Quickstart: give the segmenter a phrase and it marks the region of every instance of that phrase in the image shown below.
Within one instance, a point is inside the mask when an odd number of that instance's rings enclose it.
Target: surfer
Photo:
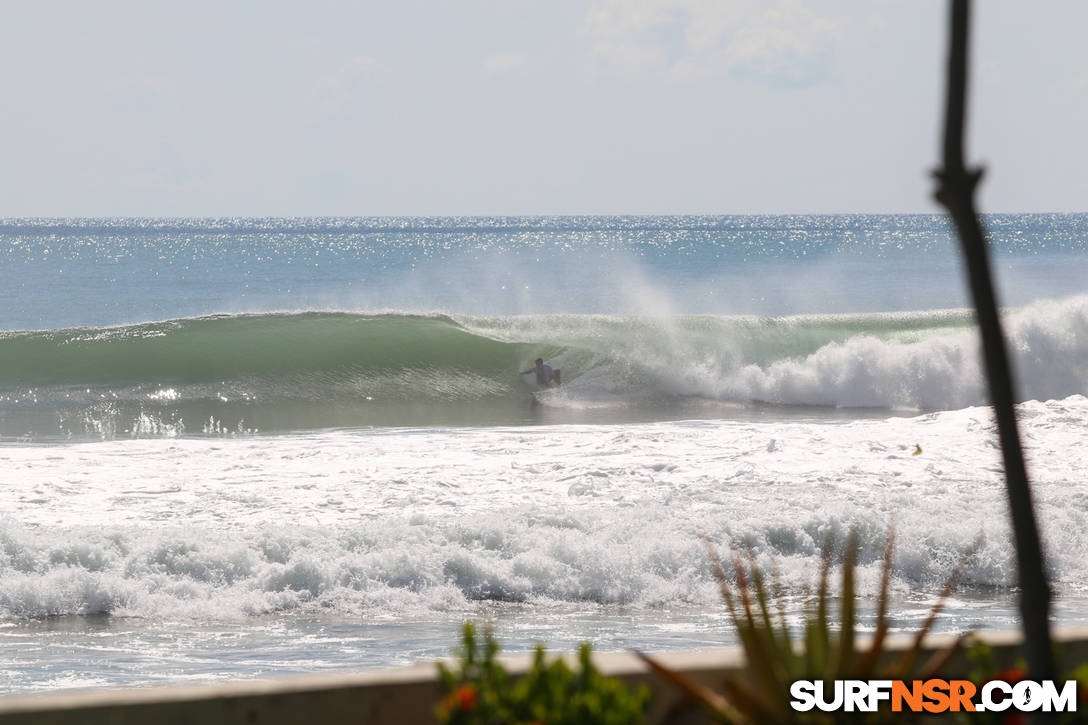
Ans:
[[[545,363],[542,358],[535,359],[535,367],[520,373],[524,375],[535,371],[537,384],[545,387],[552,385],[557,386],[561,384],[561,371],[553,368]]]

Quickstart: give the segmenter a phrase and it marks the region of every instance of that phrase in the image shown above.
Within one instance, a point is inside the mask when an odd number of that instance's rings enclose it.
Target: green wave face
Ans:
[[[522,422],[530,391],[517,374],[548,349],[538,346],[491,339],[468,331],[449,317],[308,312],[296,313],[201,317],[112,328],[83,328],[0,334],[0,436],[136,435],[261,430],[294,430],[343,426]]]
[[[10,334],[0,339],[0,384],[42,386],[63,384],[80,385],[188,384],[244,379],[266,379],[295,375],[318,375],[351,371],[381,372],[424,366],[439,369],[464,369],[494,375],[510,366],[517,357],[516,346],[474,337],[448,318],[389,315],[373,316],[342,314],[304,313],[205,317],[104,329],[77,329]]]

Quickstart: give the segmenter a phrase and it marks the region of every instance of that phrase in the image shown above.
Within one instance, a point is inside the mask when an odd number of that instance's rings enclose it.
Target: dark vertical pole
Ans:
[[[986,246],[973,198],[975,188],[981,176],[981,170],[964,168],[963,141],[967,74],[969,0],[951,0],[951,27],[948,66],[948,87],[943,150],[943,169],[936,172],[939,183],[935,198],[948,210],[959,234],[982,338],[986,372],[1003,455],[1007,490],[1016,550],[1019,582],[1021,587],[1020,606],[1025,640],[1024,647],[1031,679],[1055,679],[1055,673],[1048,623],[1050,594],[1030,489],[1021,448],[1014,407],[1015,398],[1007,352],[994,294]]]

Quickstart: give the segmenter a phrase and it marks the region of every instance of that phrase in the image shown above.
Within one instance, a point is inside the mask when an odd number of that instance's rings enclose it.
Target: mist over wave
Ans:
[[[594,315],[464,316],[316,312],[222,315],[108,328],[84,328],[0,334],[0,431],[4,434],[144,435],[257,430],[288,430],[359,425],[450,423],[503,424],[588,411],[640,412],[661,418],[693,416],[694,403],[720,406],[703,411],[716,416],[750,404],[925,410],[961,408],[983,402],[977,335],[967,311],[940,311],[771,318],[694,315],[638,316]],[[1088,295],[1042,302],[1006,312],[1005,320],[1022,400],[1046,400],[1088,392]],[[537,393],[542,410],[531,409],[532,377],[520,375],[539,355],[563,371],[565,385]]]

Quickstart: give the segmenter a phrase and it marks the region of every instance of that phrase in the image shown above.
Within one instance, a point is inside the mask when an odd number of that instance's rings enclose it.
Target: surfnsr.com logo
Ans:
[[[1014,683],[998,680],[989,680],[980,687],[968,680],[836,680],[832,682],[801,680],[794,682],[790,687],[791,707],[796,711],[806,712],[815,709],[827,712],[875,712],[888,704],[892,712],[936,713],[949,712],[1000,712],[1009,710],[1023,712],[1077,712],[1077,682],[1072,680],[1059,684],[1052,681],[1021,681]]]

